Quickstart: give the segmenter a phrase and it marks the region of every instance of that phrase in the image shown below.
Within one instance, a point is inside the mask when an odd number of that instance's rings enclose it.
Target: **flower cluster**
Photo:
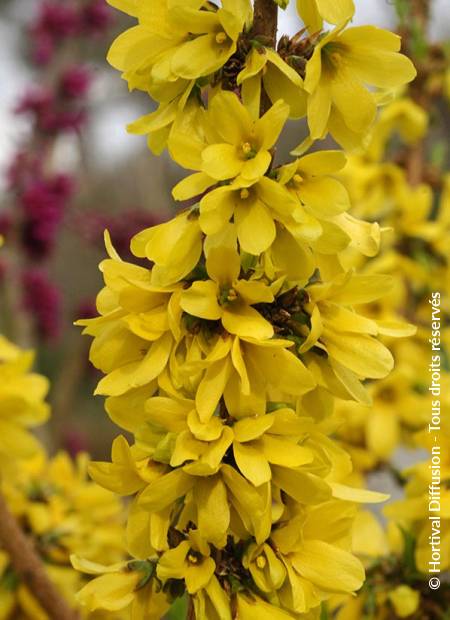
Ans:
[[[81,553],[91,561],[106,560],[112,562],[120,561],[123,556],[122,535],[122,506],[116,497],[111,493],[89,481],[86,474],[87,456],[80,456],[75,463],[64,453],[60,453],[49,461],[42,453],[26,461],[14,477],[5,479],[2,485],[2,490],[11,511],[24,531],[31,537],[42,561],[52,581],[71,606],[76,606],[75,594],[86,580],[70,566],[70,556],[74,553]],[[7,554],[0,546],[0,606],[3,618],[42,618],[47,617],[32,593],[16,574]]]
[[[395,359],[395,368],[390,376],[368,386],[374,406],[370,409],[359,403],[338,402],[337,415],[342,422],[337,432],[343,446],[350,452],[355,469],[352,479],[362,482],[375,469],[391,475],[404,497],[385,507],[386,529],[370,513],[360,512],[356,517],[352,548],[365,563],[367,578],[357,598],[333,601],[338,620],[358,620],[365,616],[378,620],[382,618],[409,618],[413,620],[443,617],[450,601],[450,588],[444,579],[438,591],[429,588],[430,569],[449,570],[448,455],[450,412],[448,389],[450,382],[448,358],[450,314],[448,305],[450,252],[448,241],[450,221],[450,185],[441,143],[427,140],[432,123],[435,131],[445,120],[441,113],[448,62],[441,45],[436,44],[423,51],[420,59],[418,81],[384,107],[364,149],[349,156],[347,165],[340,176],[351,196],[354,215],[379,222],[384,230],[381,253],[369,261],[353,255],[348,263],[368,274],[389,273],[396,283],[390,294],[364,308],[369,317],[385,321],[406,317],[418,326],[416,335],[403,341],[388,342]],[[396,470],[405,448],[420,451],[420,461],[402,471]],[[437,376],[439,388],[430,389]],[[425,450],[431,456],[422,461]]]
[[[132,132],[149,134],[149,148],[158,153],[168,144],[170,150],[180,128],[189,131],[194,139],[205,90],[220,82],[227,88],[239,91],[246,108],[255,120],[259,115],[262,88],[273,104],[282,98],[288,106],[288,117],[295,118],[307,117],[311,140],[324,138],[328,132],[345,148],[352,148],[361,142],[374,120],[377,105],[383,99],[383,92],[409,82],[415,75],[415,69],[408,58],[399,53],[400,39],[397,35],[372,26],[346,27],[355,12],[352,1],[340,2],[338,10],[329,2],[298,2],[299,11],[313,35],[305,35],[303,30],[291,39],[283,36],[276,51],[267,38],[252,30],[252,8],[249,0],[224,0],[220,9],[205,2],[161,1],[153,14],[141,3],[124,0],[110,0],[110,4],[135,17],[139,23],[118,37],[112,46],[108,58],[112,65],[121,71],[130,88],[146,91],[159,105],[158,110],[140,119],[130,127]],[[323,19],[337,26],[331,31],[319,36]]]
[[[10,464],[12,455],[21,458],[30,458],[39,451],[39,444],[28,430],[46,421],[49,415],[49,408],[45,401],[49,386],[46,378],[30,371],[34,357],[32,353],[22,351],[4,337],[0,336],[0,466],[2,474]]]
[[[133,435],[132,445],[121,435],[113,442],[112,461],[92,463],[89,471],[96,482],[120,495],[132,496],[127,525],[127,548],[133,560],[118,566],[95,566],[75,556],[75,568],[100,575],[78,593],[87,611],[129,609],[133,620],[160,618],[172,602],[187,592],[192,616],[202,620],[318,618],[326,600],[358,591],[364,580],[364,565],[350,552],[355,503],[381,501],[387,496],[346,485],[353,469],[349,454],[331,438],[336,423],[333,413],[335,399],[367,404],[372,400],[363,380],[384,378],[393,368],[393,357],[380,338],[413,335],[414,327],[398,318],[370,317],[362,309],[392,291],[393,279],[376,273],[359,273],[349,265],[351,256],[374,257],[379,249],[380,227],[350,215],[350,197],[337,176],[346,163],[341,151],[305,152],[305,144],[294,152],[295,159],[284,165],[274,163],[274,148],[288,119],[307,116],[311,134],[306,144],[331,132],[341,143],[361,141],[372,123],[380,94],[366,88],[368,84],[390,89],[414,78],[413,64],[398,52],[400,41],[396,35],[370,27],[345,28],[353,9],[351,2],[333,31],[322,36],[283,38],[275,50],[247,0],[224,1],[219,9],[211,3],[158,0],[150,10],[138,1],[110,0],[112,4],[137,18],[139,24],[117,37],[108,56],[131,86],[146,91],[160,104],[157,111],[135,122],[131,130],[148,135],[151,148],[158,153],[167,145],[173,160],[192,172],[172,190],[175,200],[190,200],[191,205],[168,222],[139,232],[131,241],[131,251],[145,266],[122,260],[106,234],[107,259],[100,264],[105,284],[97,299],[98,317],[78,321],[93,338],[90,360],[104,374],[95,393],[107,396],[106,411],[116,424]]]

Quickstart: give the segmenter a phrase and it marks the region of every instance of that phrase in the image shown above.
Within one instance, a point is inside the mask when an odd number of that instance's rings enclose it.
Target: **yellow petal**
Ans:
[[[125,608],[133,601],[134,595],[134,590],[140,578],[139,572],[125,572],[102,575],[96,578],[91,581],[80,590],[77,597],[83,607],[85,607],[90,611],[94,611],[98,609],[103,609],[109,611],[118,611]]]
[[[389,495],[372,491],[366,489],[354,488],[338,483],[332,482],[331,485],[333,493],[333,497],[348,501],[351,501],[361,503],[379,503],[387,501],[390,497]]]
[[[231,286],[236,279],[238,278],[241,267],[239,254],[234,250],[224,246],[213,248],[209,251],[206,263],[206,268],[209,276],[222,287]]]
[[[353,555],[339,548],[319,540],[305,540],[300,551],[296,552],[292,558],[292,563],[295,569],[304,577],[325,591],[349,593],[358,590],[361,586],[365,577],[364,569],[360,561]]]
[[[185,577],[186,588],[189,594],[193,594],[205,588],[213,576],[216,566],[214,560],[209,557],[203,560],[197,565],[189,566],[186,572]]]
[[[340,363],[344,366],[356,373],[359,377],[368,378],[384,378],[392,369],[394,364],[392,355],[386,347],[378,341],[372,337],[358,334],[352,334],[348,332],[343,335],[335,334],[325,329],[323,336],[323,341],[326,345],[328,353]]]
[[[400,585],[389,593],[389,599],[393,606],[397,616],[401,618],[406,618],[414,614],[418,609],[420,602],[420,593],[417,591],[406,585]]]
[[[276,142],[289,115],[289,106],[284,101],[279,100],[259,119],[255,122],[255,134],[259,137],[261,149],[270,149]]]
[[[288,620],[292,618],[292,615],[284,611],[279,607],[271,605],[260,598],[255,596],[251,598],[239,593],[237,599],[238,616],[240,620],[254,620],[258,617],[258,620]]]
[[[233,451],[237,466],[245,477],[256,486],[259,486],[271,480],[271,470],[267,461],[261,451],[247,444],[241,444],[236,441],[233,445]]]
[[[301,361],[291,352],[281,348],[252,347],[247,354],[257,369],[258,367],[269,379],[271,384],[287,394],[302,394],[307,392],[315,387],[315,382],[311,374],[305,367]]]
[[[254,443],[255,447],[260,448],[265,457],[270,463],[286,467],[298,467],[313,461],[314,455],[310,449],[295,444],[269,435],[265,435]]]
[[[314,504],[328,500],[331,496],[331,487],[322,479],[317,476],[300,471],[278,466],[272,466],[272,472],[273,482],[299,503]]]
[[[244,160],[239,157],[237,147],[230,144],[214,144],[205,148],[202,153],[202,169],[204,173],[217,180],[224,180],[236,177],[241,171],[244,165]]]
[[[172,504],[181,497],[182,497],[193,487],[195,482],[193,478],[180,469],[176,469],[164,475],[157,479],[146,487],[140,496],[139,503],[150,512],[157,512]]]
[[[319,13],[323,19],[329,23],[336,25],[348,20],[354,15],[355,8],[353,0],[339,0],[337,3],[336,0],[316,0]]]
[[[198,520],[197,525],[202,537],[207,541],[215,545],[220,547],[224,544],[230,521],[230,513],[226,488],[223,482],[219,476],[200,479],[194,490],[194,500],[197,506],[198,516]]]
[[[225,143],[238,145],[246,141],[252,130],[252,122],[248,112],[239,100],[238,96],[233,92],[221,90],[218,94],[213,97],[209,109],[209,113],[211,124]]]
[[[260,340],[265,340],[271,338],[274,332],[271,324],[255,309],[239,300],[224,307],[222,318],[222,323],[224,327],[229,333],[234,334],[242,338],[251,337]]]
[[[231,369],[229,358],[225,358],[210,365],[207,369],[202,380],[199,385],[196,395],[196,404],[198,413],[201,421],[206,422],[211,418],[223,394]]]
[[[257,256],[269,248],[275,239],[276,231],[274,221],[267,208],[260,200],[256,200],[249,204],[238,205],[235,211],[235,220],[237,228],[238,239],[243,250],[249,253]]]
[[[373,96],[350,71],[346,70],[340,65],[330,84],[330,92],[333,103],[341,114],[347,126],[353,131],[358,132],[362,132],[366,130],[374,120],[376,112],[376,104]],[[355,101],[359,104],[355,107]]]
[[[240,420],[234,424],[233,429],[235,437],[238,442],[247,442],[256,439],[264,434],[274,423],[274,416],[269,414],[256,417],[247,417]]]
[[[172,190],[172,195],[175,200],[179,201],[186,200],[201,194],[215,183],[215,180],[202,172],[198,172],[182,179]]]
[[[200,216],[199,220],[201,228],[206,234],[211,235],[221,231],[229,221],[233,213],[235,204],[233,198],[233,191],[228,187],[220,187],[206,194],[202,199],[200,203]]]
[[[308,124],[311,136],[314,139],[321,139],[325,134],[330,113],[331,107],[331,97],[329,85],[321,82],[317,88],[311,94],[308,98],[307,105],[307,112]],[[312,59],[307,64],[307,71]]]
[[[205,281],[197,281],[193,282],[189,289],[184,290],[181,295],[180,304],[184,311],[193,316],[209,320],[219,320],[222,314],[222,310],[217,299],[219,292],[216,282],[210,280]]]

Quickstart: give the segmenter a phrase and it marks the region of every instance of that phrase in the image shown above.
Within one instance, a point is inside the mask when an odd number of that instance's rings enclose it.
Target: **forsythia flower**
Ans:
[[[366,88],[366,84],[385,89],[394,88],[411,81],[416,75],[414,67],[408,58],[398,53],[400,46],[400,38],[395,34],[370,26],[353,27],[343,31],[343,26],[339,25],[319,42],[306,66],[305,90],[309,93],[307,107],[308,122],[312,139],[323,138],[328,129],[336,140],[348,148],[355,146],[373,123],[376,111],[376,96]]]
[[[75,604],[75,594],[85,580],[70,565],[70,555],[74,553],[82,555],[92,561],[116,561],[124,556],[121,532],[123,527],[122,510],[120,503],[113,494],[86,479],[87,456],[80,456],[75,464],[65,453],[60,453],[48,462],[42,454],[24,462],[13,478],[2,482],[2,491],[13,514],[32,539],[50,577],[71,606]],[[47,618],[31,591],[17,577],[6,553],[0,547],[0,601],[1,617]]]
[[[0,335],[0,466],[2,470],[11,462],[11,458],[27,458],[39,451],[40,445],[27,429],[36,426],[45,422],[49,414],[49,407],[44,400],[47,394],[49,387],[47,379],[40,375],[30,372],[34,357],[32,352],[24,352]]]
[[[221,320],[223,327],[230,333],[242,337],[253,337],[259,339],[268,339],[274,334],[272,325],[251,306],[258,303],[269,303],[273,301],[274,297],[269,287],[262,282],[247,280],[239,280],[240,266],[240,256],[235,252],[227,248],[213,248],[206,259],[206,270],[211,279],[194,282],[189,289],[182,292],[180,300],[180,306],[184,311],[193,316],[208,320]]]
[[[272,159],[270,150],[276,142],[289,114],[289,107],[282,100],[278,100],[260,119],[253,120],[245,107],[234,93],[223,91],[214,96],[208,109],[205,131],[205,144],[200,153],[199,168],[203,174],[184,181],[191,187],[194,182],[206,183],[205,175],[210,178],[210,186],[219,181],[233,179],[250,184],[259,180],[267,171]],[[181,164],[186,157],[184,144],[179,145],[174,141],[170,149],[172,157]],[[195,167],[194,156],[191,165]]]

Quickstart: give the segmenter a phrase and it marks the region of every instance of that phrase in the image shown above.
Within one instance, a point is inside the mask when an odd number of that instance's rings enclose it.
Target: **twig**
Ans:
[[[188,607],[187,616],[187,620],[194,620],[196,619],[195,610],[192,597],[189,597]]]
[[[13,568],[48,615],[53,620],[80,620],[77,612],[71,609],[50,580],[40,559],[31,541],[24,533],[9,509],[2,493],[0,491],[0,547],[7,552]]]
[[[274,0],[255,0],[254,9],[254,17],[251,35],[254,37],[261,36],[269,40],[274,48],[276,47],[276,42],[278,18],[278,6]],[[261,108],[260,112],[262,116],[271,106],[271,102],[264,89],[263,88],[261,95]]]

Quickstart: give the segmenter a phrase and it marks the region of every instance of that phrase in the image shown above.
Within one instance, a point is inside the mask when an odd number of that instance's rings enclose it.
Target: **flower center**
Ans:
[[[240,191],[240,197],[242,200],[246,200],[249,197],[250,193],[248,190],[248,189],[245,188]]]
[[[238,295],[236,291],[231,287],[226,287],[221,290],[219,298],[219,304],[222,306],[226,305],[238,299]]]
[[[195,554],[196,553],[192,551],[188,554],[187,558],[190,564],[192,564],[197,565],[199,562],[199,557]]]
[[[215,39],[216,41],[219,45],[224,44],[227,39],[227,36],[225,32],[220,32],[216,35]]]
[[[303,177],[299,174],[298,173],[294,175],[293,180],[297,185],[303,183],[304,180]]]
[[[266,558],[261,555],[257,557],[256,562],[257,567],[261,569],[264,569],[266,565]]]
[[[254,148],[249,142],[246,142],[241,145],[242,152],[246,160],[247,159],[251,159],[255,157],[256,155],[256,151]]]

